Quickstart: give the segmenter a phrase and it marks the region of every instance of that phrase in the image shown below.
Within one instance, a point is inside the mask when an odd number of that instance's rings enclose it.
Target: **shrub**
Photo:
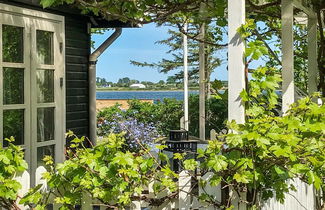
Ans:
[[[115,106],[104,109],[98,113],[98,133],[101,137],[115,130],[112,127],[116,127],[116,122],[129,121],[136,121],[141,128],[142,125],[156,128],[159,135],[166,136],[169,134],[169,130],[173,130],[180,129],[180,120],[183,115],[183,102],[178,100],[165,98],[163,101],[159,101],[155,104],[144,102],[137,100],[129,100],[129,109],[124,111],[120,110],[120,105],[116,104]],[[212,97],[206,101],[206,130],[207,138],[209,138],[209,133],[211,129],[214,129],[220,131],[225,128],[224,122],[227,116],[227,103],[223,100]],[[189,108],[190,130],[189,128],[190,135],[199,136],[199,99],[198,95],[191,95],[189,99]]]
[[[169,130],[176,129],[180,129],[180,119],[183,115],[182,109],[183,105],[182,101],[177,101],[179,100],[166,98],[162,100],[164,101],[159,101],[155,104],[149,103],[144,103],[138,100],[130,100],[129,102],[130,108],[126,111],[127,115],[132,116],[140,122],[151,123],[156,127],[158,132],[162,135],[168,136]]]
[[[261,208],[268,199],[275,196],[278,201],[283,202],[287,192],[296,188],[288,182],[297,178],[308,184],[312,184],[318,190],[325,190],[325,126],[325,105],[319,106],[313,102],[312,98],[307,97],[293,104],[285,116],[277,116],[273,111],[278,97],[274,91],[278,85],[279,77],[273,70],[260,68],[253,74],[251,84],[255,87],[254,91],[249,87],[250,92],[243,91],[242,96],[245,101],[250,102],[247,111],[247,121],[243,124],[237,124],[233,121],[226,124],[229,130],[227,134],[218,136],[218,140],[210,141],[206,150],[199,149],[197,159],[188,159],[188,154],[174,154],[174,159],[178,159],[181,166],[187,170],[199,184],[203,192],[208,183],[213,186],[221,184],[224,198],[220,203],[215,197],[202,193],[198,199],[209,205],[223,209],[232,209],[232,200],[236,198],[254,209]],[[123,208],[128,206],[132,200],[146,200],[152,207],[177,195],[177,175],[169,168],[167,156],[162,153],[158,154],[156,159],[144,146],[135,153],[124,148],[126,142],[122,135],[110,134],[93,148],[85,148],[83,144],[84,138],[79,139],[69,132],[69,136],[74,136],[71,147],[67,152],[68,160],[55,166],[51,158],[45,158],[46,162],[49,167],[48,172],[44,174],[50,188],[48,192],[41,192],[39,187],[34,188],[22,201],[29,203],[33,202],[41,207],[47,205],[41,199],[52,193],[55,197],[55,202],[63,205],[62,209],[74,209],[75,205],[80,204],[83,196],[87,195],[110,208]],[[142,194],[143,190],[150,182],[154,182],[153,187],[155,194],[168,189],[172,192],[161,198],[152,197]],[[202,180],[200,177],[207,172],[212,173],[207,180]],[[164,166],[160,165],[160,161],[168,163]],[[263,88],[266,80],[268,86]],[[199,165],[196,160],[202,160]],[[195,172],[200,171],[199,177]],[[229,191],[234,191],[230,196]],[[191,192],[192,197],[196,194]],[[163,149],[164,145],[158,148]],[[243,192],[246,196],[242,197]]]
[[[116,134],[123,133],[127,143],[123,145],[124,150],[137,151],[142,150],[142,146],[147,147],[153,145],[155,139],[159,138],[160,136],[155,126],[150,122],[138,122],[138,120],[132,117],[122,117],[121,114],[116,113],[111,116],[113,116],[111,122],[105,119],[98,123],[98,133],[103,137],[110,133],[114,133]]]
[[[212,96],[211,98],[207,99],[205,103],[206,109],[206,115],[205,119],[206,123],[205,127],[206,139],[210,139],[210,131],[213,129],[219,132],[224,129],[226,128],[225,123],[227,119],[227,100],[220,99]],[[189,131],[190,135],[199,137],[199,95],[191,95],[189,99],[189,118],[190,122],[189,127]]]
[[[222,184],[224,189],[229,188],[236,193],[231,196],[225,194],[227,202],[221,203],[217,201],[212,197],[202,195],[201,199],[217,206],[227,208],[231,207],[230,201],[236,197],[251,206],[259,207],[263,206],[263,202],[275,196],[278,201],[283,202],[285,198],[285,193],[296,189],[288,182],[297,178],[308,184],[313,184],[317,190],[325,190],[325,169],[324,165],[325,159],[325,105],[320,106],[313,102],[313,98],[307,97],[292,105],[290,110],[283,116],[277,116],[273,111],[277,103],[278,96],[275,92],[281,77],[271,69],[259,68],[252,75],[253,79],[249,83],[249,92],[242,91],[243,100],[250,104],[246,111],[247,117],[245,124],[238,124],[233,121],[227,124],[229,133],[218,137],[218,140],[210,141],[207,150],[199,150],[199,156],[202,160],[200,171],[209,171],[213,173],[209,181],[214,186]],[[243,191],[248,197],[240,197]],[[200,186],[205,187],[206,182],[202,182]],[[194,165],[188,165],[189,170]]]
[[[68,158],[65,162],[55,165],[51,157],[45,157],[45,161],[47,166],[47,172],[42,175],[46,179],[49,188],[48,191],[44,191],[38,186],[31,190],[29,194],[21,201],[29,206],[32,202],[37,209],[44,209],[49,200],[44,200],[44,198],[54,197],[54,202],[62,205],[61,210],[68,209],[74,210],[76,205],[80,205],[83,199],[89,197],[93,200],[95,200],[109,208],[123,208],[129,206],[132,200],[144,199],[153,205],[158,204],[165,201],[141,195],[143,190],[150,182],[154,182],[154,189],[156,193],[166,190],[173,192],[177,191],[177,186],[173,179],[178,177],[175,173],[169,169],[168,165],[162,167],[158,162],[161,160],[166,160],[166,156],[162,154],[158,156],[161,159],[156,159],[150,154],[148,150],[141,150],[136,153],[124,150],[123,147],[125,140],[121,134],[118,135],[112,134],[103,139],[95,146],[87,149],[84,145],[85,138],[79,138],[70,132],[67,137],[74,138],[70,147],[66,153]]]
[[[21,188],[21,184],[15,179],[15,177],[26,170],[28,166],[24,159],[24,153],[21,147],[13,145],[15,144],[10,143],[15,140],[12,138],[4,140],[9,142],[8,147],[4,148],[0,147],[0,207],[7,209],[18,209],[16,202],[18,198],[18,192]]]

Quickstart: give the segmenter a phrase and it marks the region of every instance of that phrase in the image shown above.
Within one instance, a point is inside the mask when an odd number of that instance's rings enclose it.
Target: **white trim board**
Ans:
[[[19,16],[36,18],[41,19],[43,19],[56,22],[64,22],[64,16],[57,15],[42,11],[34,10],[26,8],[15,6],[10,5],[2,3],[0,3],[0,13],[5,13]]]

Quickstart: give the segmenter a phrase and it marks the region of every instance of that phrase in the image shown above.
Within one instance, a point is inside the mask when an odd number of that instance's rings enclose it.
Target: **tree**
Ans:
[[[120,87],[129,87],[130,85],[130,80],[131,82],[130,78],[126,77],[122,78],[120,78],[117,83],[117,86]]]
[[[164,58],[158,62],[152,63],[145,62],[131,61],[131,64],[138,66],[145,67],[149,67],[157,69],[160,73],[167,73],[171,71],[178,71],[174,76],[175,82],[179,82],[183,80],[183,42],[182,33],[176,30],[169,29],[168,32],[169,36],[166,40],[157,41],[156,43],[168,46],[169,50],[165,53],[171,55],[171,59]],[[221,59],[216,56],[216,52],[221,49],[223,38],[222,27],[217,26],[214,22],[206,27],[206,34],[205,41],[212,43],[221,43],[217,46],[213,45],[207,45],[205,49],[205,54],[206,56],[205,61],[206,80],[209,81],[211,73],[220,65]],[[188,45],[188,56],[189,78],[191,80],[197,80],[199,72],[199,42],[196,40],[190,39]],[[189,24],[188,29],[186,32],[189,36],[197,36],[200,29],[200,25],[196,24]],[[216,31],[219,33],[212,33]]]
[[[107,82],[105,78],[96,77],[96,86],[99,87],[104,87],[108,86],[109,82]]]
[[[167,78],[167,84],[172,84],[176,83],[176,81],[174,77],[170,76]]]
[[[164,80],[160,80],[157,84],[158,87],[164,87],[165,85],[165,81]]]
[[[135,80],[134,79],[130,80],[130,85],[134,84],[138,84],[139,82],[139,80]]]

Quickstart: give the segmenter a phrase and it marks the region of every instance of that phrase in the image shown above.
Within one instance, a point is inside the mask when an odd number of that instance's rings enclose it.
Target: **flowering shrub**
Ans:
[[[183,102],[178,100],[165,98],[163,101],[159,101],[155,104],[144,102],[137,100],[129,100],[129,109],[122,111],[119,104],[102,110],[98,113],[98,135],[103,136],[108,133],[113,132],[121,131],[121,129],[113,129],[116,128],[121,128],[120,122],[129,121],[131,124],[140,126],[137,130],[143,130],[145,126],[149,127],[146,132],[160,134],[157,136],[167,136],[170,130],[180,129],[180,118],[183,117]],[[224,122],[227,117],[227,101],[225,100],[215,98],[211,98],[206,100],[206,134],[209,135],[211,129],[215,129],[218,132],[225,128]],[[191,95],[189,99],[189,117],[190,121],[189,134],[195,136],[199,136],[199,99],[198,95]],[[157,135],[148,135],[152,137]]]
[[[111,120],[102,119],[98,121],[98,134],[103,137],[111,133],[115,133],[116,134],[120,133],[124,133],[125,143],[126,143],[123,147],[128,150],[133,151],[139,151],[142,146],[152,146],[154,140],[160,137],[160,136],[156,128],[152,122],[144,123],[140,122],[136,119],[132,117],[127,117],[126,119],[119,113],[115,113],[111,116]]]

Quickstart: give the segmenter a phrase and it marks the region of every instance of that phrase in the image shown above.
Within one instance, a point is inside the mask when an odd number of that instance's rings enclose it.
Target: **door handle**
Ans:
[[[60,86],[62,89],[63,85],[63,77],[60,77]]]

